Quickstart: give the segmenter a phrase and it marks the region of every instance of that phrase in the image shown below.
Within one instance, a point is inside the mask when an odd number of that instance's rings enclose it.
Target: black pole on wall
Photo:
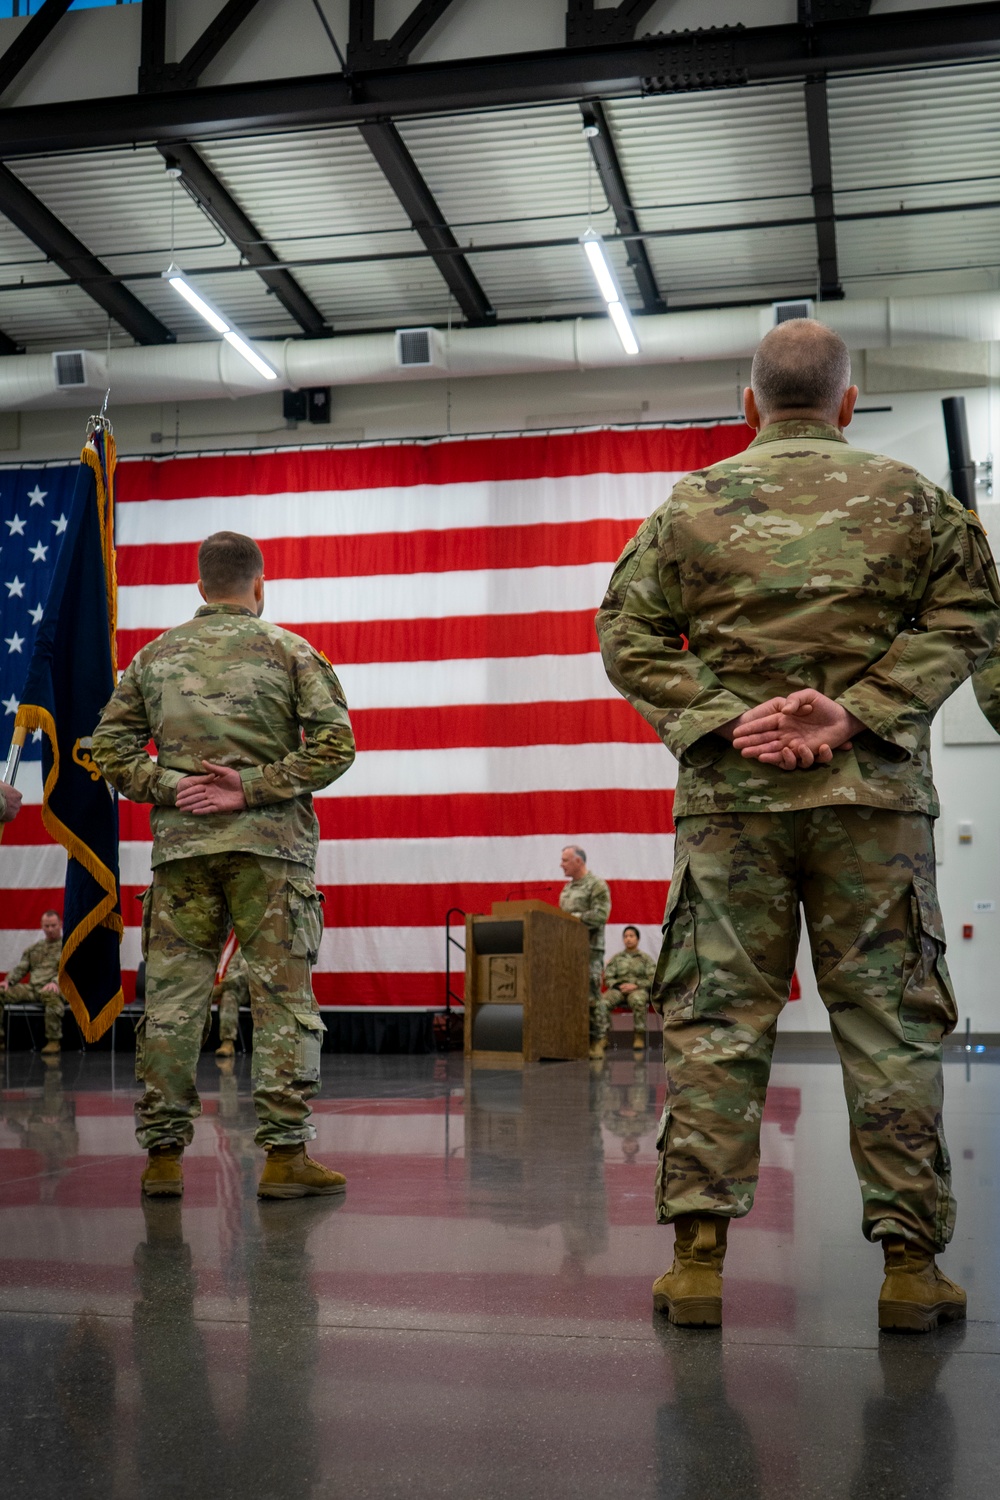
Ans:
[[[942,398],[942,405],[949,459],[952,492],[964,507],[976,513],[976,466],[971,457],[966,416],[965,398],[960,396]]]

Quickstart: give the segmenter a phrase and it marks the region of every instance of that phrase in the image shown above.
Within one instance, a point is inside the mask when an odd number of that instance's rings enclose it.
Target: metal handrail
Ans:
[[[453,916],[458,915],[464,923],[467,915],[462,908],[452,907],[446,914],[446,933],[445,976],[446,981],[445,1014],[450,1017],[452,1002],[464,1005],[464,998],[459,996],[452,990],[451,979],[451,950],[453,946],[459,949],[463,956],[462,968],[464,974],[466,950],[465,946],[452,935],[450,929]]]

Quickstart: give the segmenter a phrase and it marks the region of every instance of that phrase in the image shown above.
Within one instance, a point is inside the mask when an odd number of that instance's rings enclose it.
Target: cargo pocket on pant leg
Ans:
[[[151,919],[153,890],[152,883],[136,897],[141,903],[141,956],[144,962],[148,959],[149,938]]]
[[[695,1012],[695,1001],[700,981],[700,976],[695,937],[695,919],[690,894],[690,879],[686,856],[674,867],[662,927],[663,941],[651,989],[651,1004],[667,1021],[692,1019]]]
[[[320,1015],[297,1009],[293,1012],[297,1031],[295,1047],[295,1072],[296,1082],[305,1083],[318,1083],[320,1076],[320,1059],[325,1027]]]
[[[656,1222],[667,1223],[667,1177],[666,1148],[670,1117],[669,1104],[665,1103],[658,1125],[655,1141],[657,1159],[654,1198]]]
[[[900,1008],[900,1022],[904,1037],[912,1042],[936,1041],[953,1030],[957,1022],[957,1005],[945,958],[946,942],[943,921],[936,891],[932,883],[915,875],[910,894],[909,958],[913,964],[905,978]]]
[[[136,1022],[135,1031],[135,1077],[138,1082],[145,1082],[145,1043],[146,1017],[144,1013]]]
[[[302,877],[294,877],[289,880],[289,918],[292,956],[305,957],[312,966],[317,962],[323,929],[322,898],[312,882]]]

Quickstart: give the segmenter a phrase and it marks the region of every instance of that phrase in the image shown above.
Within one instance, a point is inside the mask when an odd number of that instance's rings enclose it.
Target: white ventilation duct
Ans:
[[[749,358],[774,320],[772,306],[675,313],[635,318],[642,351],[635,357],[627,356],[607,318],[455,329],[440,335],[440,361],[401,368],[395,333],[352,335],[310,340],[257,341],[257,347],[279,373],[278,383],[265,381],[223,341],[114,349],[106,360],[113,405],[236,398],[275,389],[586,370],[630,365]],[[816,317],[842,334],[852,351],[940,341],[991,342],[1000,340],[1000,292],[817,303]],[[0,410],[25,410],[93,404],[93,392],[58,389],[51,354],[0,356]]]

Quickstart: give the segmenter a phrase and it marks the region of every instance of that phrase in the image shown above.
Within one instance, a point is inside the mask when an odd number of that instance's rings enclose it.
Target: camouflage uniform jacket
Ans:
[[[847,804],[938,814],[931,774],[929,731],[934,712],[988,654],[1000,629],[1000,586],[985,534],[976,518],[914,470],[886,457],[852,449],[833,425],[799,420],[769,424],[744,453],[683,478],[622,553],[596,623],[610,681],[640,711],[680,762],[674,814],[706,814],[718,811],[782,811]],[[812,687],[838,701],[867,727],[826,766],[789,772],[744,758],[715,730],[752,706],[800,687]]]
[[[31,987],[38,988],[57,980],[62,941],[51,942],[43,938],[27,948],[16,965],[6,977],[9,984],[13,985],[22,981],[30,974]]]
[[[567,882],[560,894],[559,905],[562,910],[579,918],[589,930],[590,951],[603,956],[605,943],[604,930],[610,914],[611,900],[609,886],[589,871],[575,880]]]
[[[633,984],[642,989],[649,990],[655,973],[656,963],[650,956],[640,950],[631,951],[623,950],[611,958],[606,965],[604,974],[605,984],[608,989],[618,989],[623,982]]]
[[[302,638],[258,618],[251,610],[233,604],[213,604],[200,608],[193,619],[159,636],[135,656],[106,707],[93,737],[92,756],[110,783],[133,802],[152,802],[153,867],[178,858],[238,851],[314,865],[318,842],[318,826],[310,793],[334,781],[352,764],[355,748],[344,696],[332,666]],[[239,812],[204,816],[185,813],[175,807],[176,788],[186,774],[201,772],[203,760],[239,768],[248,808]],[[158,751],[155,762],[146,751],[151,738]]]

